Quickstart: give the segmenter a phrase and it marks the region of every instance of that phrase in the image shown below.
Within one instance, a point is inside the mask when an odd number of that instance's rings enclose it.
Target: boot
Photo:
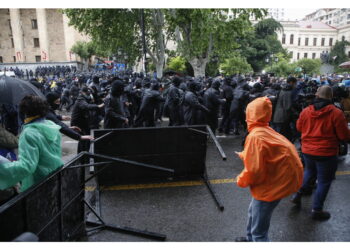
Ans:
[[[299,207],[301,206],[301,202],[302,194],[299,192],[297,192],[290,201],[295,204],[295,205]]]
[[[312,210],[311,217],[312,219],[322,221],[327,220],[331,217],[330,213],[326,211],[322,211],[322,210],[320,211]]]

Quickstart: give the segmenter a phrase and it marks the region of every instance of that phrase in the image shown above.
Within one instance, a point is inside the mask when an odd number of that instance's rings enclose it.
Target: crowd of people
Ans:
[[[76,73],[77,71],[77,67],[75,66],[61,65],[57,65],[55,66],[38,66],[34,69],[36,70],[28,69],[21,69],[17,67],[8,67],[10,68],[4,67],[3,71],[6,72],[13,72],[16,77],[24,79],[29,79],[35,77],[35,78],[42,77],[47,77],[51,76],[56,77],[64,77],[72,73]]]
[[[16,143],[16,136],[23,127],[19,141],[19,161],[0,163],[0,189],[13,188],[21,181],[20,191],[25,190],[47,173],[64,164],[58,158],[58,142],[61,138],[59,132],[79,141],[78,152],[89,150],[92,129],[100,129],[166,126],[199,125],[207,124],[214,133],[230,135],[244,135],[244,151],[238,155],[243,159],[245,168],[238,179],[238,186],[251,188],[253,199],[249,209],[248,234],[244,239],[250,241],[266,241],[270,218],[280,199],[295,192],[292,202],[300,207],[302,197],[317,180],[317,187],[312,210],[312,218],[320,220],[329,219],[330,214],[322,209],[337,167],[336,159],[339,152],[339,143],[350,141],[350,133],[346,125],[350,120],[350,101],[349,90],[343,79],[290,77],[286,79],[263,75],[257,76],[234,75],[229,77],[222,76],[197,78],[191,77],[167,76],[160,80],[141,73],[126,72],[115,74],[104,72],[69,72],[61,76],[57,74],[50,78],[43,74],[31,78],[30,82],[41,90],[47,100],[31,96],[24,98],[18,108],[2,104],[0,133],[4,134],[4,140],[0,142],[0,148],[3,156],[11,156]],[[292,143],[301,138],[302,162]],[[266,184],[267,164],[270,169],[280,169],[268,173],[276,182]],[[54,160],[49,169],[42,168],[50,155]],[[57,111],[71,112],[71,116],[58,115]],[[276,155],[278,151],[286,157],[282,161]],[[291,171],[281,170],[283,164],[289,167]],[[35,137],[35,129],[40,131],[41,137]],[[28,153],[28,148],[36,153],[34,157]],[[264,161],[266,155],[270,155],[269,164]],[[301,171],[303,164],[305,169],[304,180]],[[66,125],[65,121],[70,121],[70,126]],[[168,122],[164,121],[164,117],[168,118]],[[29,165],[38,167],[31,169]],[[261,218],[261,211],[265,212]]]

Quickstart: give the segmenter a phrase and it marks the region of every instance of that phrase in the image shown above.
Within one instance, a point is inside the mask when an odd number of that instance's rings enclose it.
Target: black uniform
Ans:
[[[181,122],[181,114],[180,110],[181,106],[181,92],[179,88],[177,86],[173,85],[169,88],[168,92],[166,104],[167,110],[168,108],[169,120],[169,126],[175,126],[182,125]]]
[[[225,81],[225,83],[222,88],[223,91],[222,92],[221,97],[225,99],[226,99],[226,104],[225,102],[222,106],[222,115],[223,115],[219,130],[221,133],[221,131],[225,133],[225,134],[229,134],[232,122],[232,118],[230,116],[230,108],[233,98],[233,92],[234,90],[230,84],[230,82],[229,81]]]
[[[135,122],[135,126],[138,127],[142,126],[149,127],[154,127],[155,125],[155,111],[157,107],[158,107],[160,103],[165,101],[158,89],[159,89],[159,85],[155,84],[152,88],[145,91],[142,100],[141,105],[138,116]]]
[[[225,99],[220,99],[220,92],[219,90],[220,82],[216,81],[212,83],[212,87],[211,87],[205,91],[204,96],[204,104],[210,111],[207,116],[207,123],[210,127],[214,134],[218,126],[218,117],[219,113],[220,105],[225,103]]]
[[[124,103],[123,98],[122,96],[113,96],[111,95],[106,98],[105,103],[105,113],[104,124],[104,128],[123,128],[125,123],[126,118],[127,119],[125,111]]]
[[[185,94],[183,105],[184,121],[186,125],[197,125],[202,124],[200,117],[201,111],[207,113],[209,113],[209,111],[204,105],[200,104],[198,98],[197,94],[193,91],[187,91]]]

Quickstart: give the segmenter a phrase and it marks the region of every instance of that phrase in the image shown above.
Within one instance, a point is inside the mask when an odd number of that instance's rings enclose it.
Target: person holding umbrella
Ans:
[[[20,103],[20,112],[24,114],[25,119],[23,129],[19,139],[19,160],[12,162],[4,162],[0,163],[0,190],[3,190],[13,186],[20,181],[21,185],[20,191],[22,192],[26,190],[43,179],[52,172],[63,166],[62,156],[60,127],[51,121],[45,120],[48,109],[48,105],[45,100],[37,96],[31,95],[26,95]]]

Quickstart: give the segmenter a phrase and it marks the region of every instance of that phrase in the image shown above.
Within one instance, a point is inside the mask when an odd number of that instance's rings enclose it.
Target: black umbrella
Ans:
[[[0,76],[0,103],[3,104],[9,104],[18,105],[24,96],[32,94],[40,97],[44,99],[45,101],[45,97],[40,91],[40,90],[30,83],[16,78],[5,76]]]

